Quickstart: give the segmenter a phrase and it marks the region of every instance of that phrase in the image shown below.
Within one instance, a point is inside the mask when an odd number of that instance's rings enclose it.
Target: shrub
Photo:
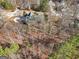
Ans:
[[[0,46],[0,56],[6,56],[11,54],[12,53],[16,53],[19,48],[18,44],[14,43],[12,44],[11,44],[10,48],[7,48],[7,47],[4,49],[3,50],[2,46]]]
[[[48,10],[48,0],[40,0],[40,9],[39,7],[40,10],[45,12],[46,11]]]
[[[50,56],[49,59],[79,59],[79,36],[76,36],[74,37],[70,40],[66,42],[63,44],[62,45],[59,50]]]
[[[3,8],[8,9],[13,9],[14,8],[11,3],[10,3],[6,0],[0,0],[0,4]]]

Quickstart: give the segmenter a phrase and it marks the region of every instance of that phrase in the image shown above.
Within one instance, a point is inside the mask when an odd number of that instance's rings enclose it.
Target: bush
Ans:
[[[59,50],[50,56],[49,59],[79,59],[79,36],[77,36],[73,37],[70,41],[68,41],[63,44],[62,45]]]
[[[8,9],[13,9],[13,7],[11,3],[10,3],[6,0],[0,0],[0,4],[3,8]]]
[[[46,11],[48,10],[48,0],[41,0],[40,3],[40,9],[39,7],[40,10],[45,12]]]
[[[16,53],[18,51],[19,47],[19,45],[15,43],[12,43],[10,47],[11,48],[7,48],[7,46],[5,49],[1,47],[3,46],[0,46],[0,56],[5,56],[9,55],[13,53]]]

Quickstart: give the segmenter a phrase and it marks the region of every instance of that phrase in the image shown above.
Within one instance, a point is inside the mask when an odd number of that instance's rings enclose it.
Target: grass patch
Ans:
[[[49,59],[79,59],[79,35],[78,35],[76,36],[75,36],[68,41],[61,45],[59,49],[54,53],[50,56],[49,55]]]

